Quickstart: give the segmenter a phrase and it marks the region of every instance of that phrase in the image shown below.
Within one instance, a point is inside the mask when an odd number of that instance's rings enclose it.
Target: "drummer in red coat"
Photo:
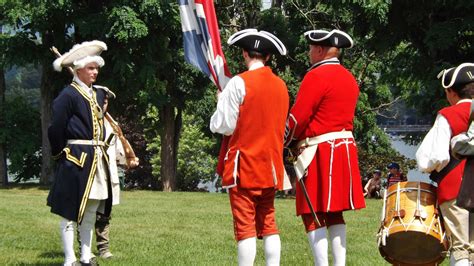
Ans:
[[[364,208],[365,204],[358,162],[356,143],[352,134],[354,114],[359,93],[357,82],[351,73],[341,65],[338,59],[340,48],[349,48],[353,46],[353,42],[350,36],[344,32],[337,30],[328,31],[320,30],[314,30],[304,33],[309,44],[309,55],[312,66],[304,78],[301,85],[287,122],[286,143],[291,147],[295,148],[295,142],[299,155],[294,167],[299,179],[303,178],[313,207],[317,215],[319,223],[314,220],[309,207],[300,186],[297,186],[296,205],[297,215],[301,215],[307,232],[314,259],[315,265],[328,265],[328,241],[325,231],[329,231],[329,237],[332,249],[334,265],[344,265],[346,254],[346,228],[343,216],[343,211]]]
[[[450,155],[450,143],[454,137],[462,132],[466,132],[469,126],[469,121],[472,97],[474,96],[474,63],[464,63],[456,67],[444,70],[438,75],[445,90],[447,100],[451,106],[441,109],[438,114],[433,126],[423,140],[416,154],[417,163],[420,170],[424,172],[431,173],[430,178],[437,182],[437,200],[442,214],[445,227],[451,242],[450,253],[450,265],[472,265],[474,261],[474,214],[456,205],[456,199],[460,188],[466,160],[457,160]]]
[[[286,120],[289,107],[289,98],[286,83],[273,73],[270,67],[264,66],[272,54],[286,55],[286,48],[277,37],[267,32],[253,29],[246,29],[236,33],[229,38],[228,44],[243,48],[242,55],[248,70],[232,78],[218,97],[217,109],[211,118],[210,127],[212,132],[231,135],[225,160],[222,184],[223,188],[228,188],[231,207],[233,216],[235,237],[238,242],[238,265],[253,265],[256,253],[256,238],[263,238],[266,261],[266,265],[279,265],[281,245],[275,218],[274,198],[276,189],[283,189],[284,172],[283,157],[283,144]]]

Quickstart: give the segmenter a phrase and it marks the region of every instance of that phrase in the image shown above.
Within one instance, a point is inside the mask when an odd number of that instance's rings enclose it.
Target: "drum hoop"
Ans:
[[[425,224],[416,224],[418,225],[412,224],[407,224],[408,226],[403,225],[405,224],[393,224],[393,223],[389,225],[391,226],[385,227],[388,231],[388,235],[393,234],[393,233],[394,232],[390,233],[391,230],[399,227],[403,227],[406,232],[410,231],[424,233],[428,235],[430,234],[430,231],[427,231],[426,229],[430,230],[432,230],[441,236],[443,233],[442,229],[440,232],[439,228],[434,227],[434,229],[432,226],[428,226]],[[410,230],[410,226],[411,228],[415,228],[417,227],[425,229],[422,231],[414,230]]]
[[[413,188],[401,188],[400,190],[396,190],[388,193],[387,196],[388,197],[392,195],[393,194],[397,193],[397,191],[404,192],[410,191],[414,191],[414,192],[418,190],[419,189]],[[420,191],[426,192],[434,195],[434,192],[430,191],[432,190],[420,189]]]

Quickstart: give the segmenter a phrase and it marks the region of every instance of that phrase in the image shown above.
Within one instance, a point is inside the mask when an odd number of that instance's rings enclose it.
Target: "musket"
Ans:
[[[126,158],[127,169],[137,167],[139,163],[139,159],[135,154],[132,147],[131,146],[127,139],[125,138],[121,129],[117,122],[113,119],[111,115],[107,112],[105,116],[105,117],[109,122],[112,127],[114,132],[118,137],[121,142],[124,149],[125,154]],[[58,59],[61,55],[61,54],[56,47],[52,46],[50,49],[55,55]],[[74,75],[74,71],[73,71],[72,67],[67,67],[67,68],[70,73],[70,74]]]
[[[125,138],[121,129],[117,122],[116,122],[108,112],[106,112],[105,117],[109,122],[112,127],[114,132],[118,137],[121,142],[125,152],[127,168],[133,168],[137,167],[139,163],[139,159],[135,154],[130,144],[126,138]]]
[[[55,54],[56,58],[62,57],[61,56],[61,54],[55,46],[53,46],[49,49]],[[67,67],[67,68],[71,75],[74,75],[74,71],[72,67]]]

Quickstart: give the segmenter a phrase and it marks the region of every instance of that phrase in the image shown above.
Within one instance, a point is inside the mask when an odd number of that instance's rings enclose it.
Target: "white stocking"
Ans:
[[[265,236],[263,237],[264,245],[264,249],[266,261],[266,266],[278,266],[280,263],[281,243],[280,238],[278,234],[273,234],[275,235],[271,235]]]
[[[337,224],[328,227],[330,242],[331,240],[332,253],[334,261],[334,266],[343,266],[345,265],[346,255],[346,228],[345,224]]]
[[[317,266],[327,266],[328,264],[328,243],[326,235],[326,227],[322,227],[312,231],[308,232],[308,236],[309,244],[311,248],[314,260],[314,265]]]
[[[74,222],[63,218],[60,222],[60,230],[63,248],[64,253],[65,257],[64,265],[70,265],[77,260],[74,251],[74,236],[75,232],[74,227]]]
[[[96,214],[100,201],[98,200],[93,200],[89,199],[86,206],[81,224],[78,226],[81,243],[81,256],[80,261],[84,263],[89,263],[92,256],[91,248],[93,231],[96,219]]]
[[[241,266],[248,266],[253,265],[255,259],[256,253],[256,237],[252,237],[239,241],[238,244],[238,265]]]

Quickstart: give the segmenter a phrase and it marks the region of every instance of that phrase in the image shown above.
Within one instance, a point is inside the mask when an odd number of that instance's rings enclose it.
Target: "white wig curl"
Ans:
[[[94,62],[98,64],[100,68],[101,66],[102,68],[105,64],[105,63],[104,59],[100,56],[95,55],[97,56],[87,56],[81,59],[73,61],[73,69],[75,70],[83,68],[88,64]]]

